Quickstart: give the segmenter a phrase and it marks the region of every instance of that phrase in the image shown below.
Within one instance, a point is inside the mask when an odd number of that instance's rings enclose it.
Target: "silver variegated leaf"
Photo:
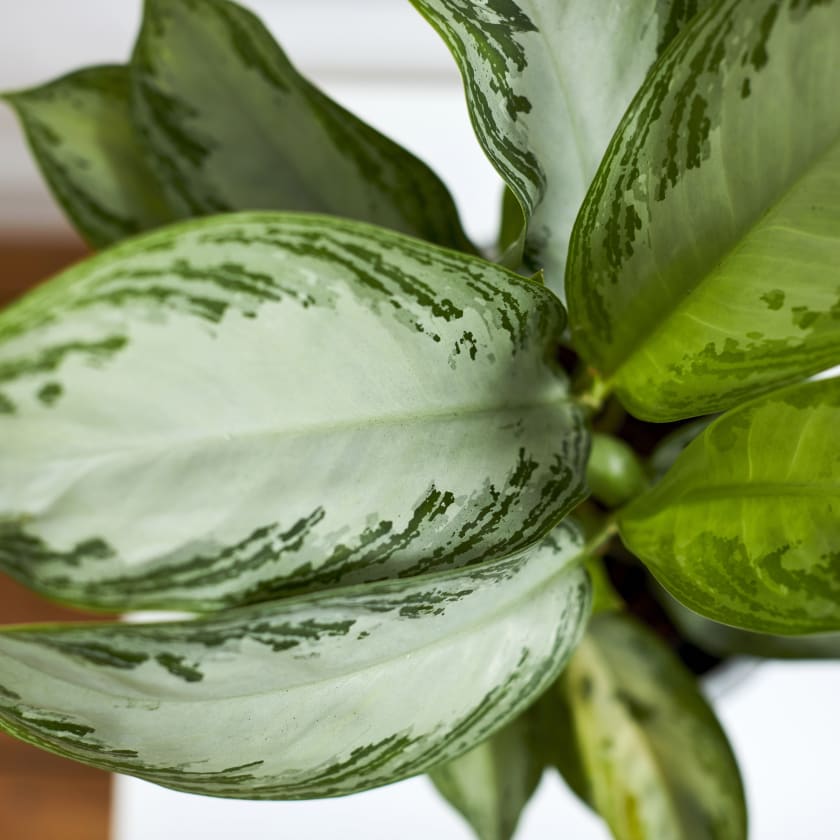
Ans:
[[[548,543],[520,556],[444,573],[343,589],[227,611],[195,621],[145,625],[99,625],[8,629],[0,633],[0,728],[41,747],[101,768],[134,775],[180,790],[217,796],[257,799],[295,799],[344,795],[420,773],[469,749],[517,715],[555,679],[583,631],[589,608],[589,583],[577,559],[583,544],[575,531],[562,525]]]
[[[718,412],[784,383],[791,383],[840,363],[840,117],[835,80],[840,76],[840,3],[793,0],[725,0],[700,13],[654,69],[620,126],[579,216],[572,239],[567,284],[572,329],[584,357],[614,386],[625,405],[643,419],[662,421]]]
[[[94,247],[103,247],[126,237],[167,223],[176,218],[149,168],[141,140],[136,134],[131,117],[130,101],[131,83],[128,68],[120,66],[102,66],[81,70],[45,85],[5,96],[19,116],[32,151],[51,190],[83,237]]]
[[[0,569],[54,598],[91,607],[211,609],[341,583],[410,575],[508,554],[539,540],[581,499],[588,441],[581,414],[568,398],[566,380],[553,361],[555,344],[566,320],[561,303],[543,286],[491,264],[365,225],[312,216],[252,214],[192,222],[132,241],[79,265],[0,315]]]
[[[690,608],[714,620],[755,631],[783,634],[840,631],[840,407],[840,379],[835,378],[788,387],[739,406],[716,420],[686,447],[660,482],[618,514],[622,539],[669,591]]]
[[[146,0],[141,32],[132,58],[135,120],[173,206],[186,216],[264,209],[327,213],[371,222],[457,249],[473,250],[462,230],[453,201],[444,185],[424,163],[331,100],[298,73],[262,23],[249,11],[227,0]]]
[[[532,269],[545,268],[548,285],[562,295],[567,250],[573,223],[606,147],[623,114],[654,61],[687,20],[709,0],[460,0],[411,0],[442,36],[458,62],[465,84],[469,107],[480,144],[523,208],[528,221],[525,244],[526,264]]]

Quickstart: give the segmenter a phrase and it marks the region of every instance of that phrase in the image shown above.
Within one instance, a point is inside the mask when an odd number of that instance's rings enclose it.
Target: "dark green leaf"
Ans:
[[[523,809],[536,789],[543,771],[543,758],[537,742],[532,713],[526,712],[492,737],[460,757],[432,771],[430,776],[438,790],[450,804],[464,816],[480,840],[510,840],[513,836]]]
[[[471,248],[463,234],[452,199],[439,179],[420,161],[336,104],[301,77],[256,16],[228,0],[146,0],[143,24],[131,63],[135,84],[135,117],[173,204],[185,215],[196,216],[238,210],[275,209],[326,213],[367,221],[462,250]]]
[[[53,193],[83,237],[94,247],[103,247],[129,236],[167,223],[175,218],[147,164],[141,139],[137,137],[131,121],[130,104],[130,76],[127,68],[120,66],[103,66],[81,70],[42,86],[5,96],[20,118],[33,153]]]

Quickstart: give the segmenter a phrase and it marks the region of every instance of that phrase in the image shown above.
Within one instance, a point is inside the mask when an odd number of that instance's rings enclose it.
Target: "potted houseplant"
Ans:
[[[54,194],[91,245],[102,251],[0,314],[0,569],[50,598],[103,611],[178,609],[199,616],[176,622],[7,628],[0,633],[0,727],[22,739],[70,757],[182,790],[250,800],[340,796],[426,771],[483,838],[509,837],[545,766],[555,766],[619,837],[745,837],[746,817],[738,771],[722,730],[679,657],[625,605],[643,599],[649,624],[664,622],[658,590],[638,571],[644,567],[681,603],[710,619],[755,633],[794,636],[840,630],[837,584],[840,381],[810,379],[840,361],[839,116],[832,83],[840,62],[840,4],[794,0],[592,2],[412,0],[448,43],[463,75],[478,140],[510,188],[498,253],[484,256],[465,236],[446,188],[426,166],[327,98],[298,74],[256,18],[228,0],[147,0],[141,32],[129,64],[81,70],[42,88],[9,95]]]

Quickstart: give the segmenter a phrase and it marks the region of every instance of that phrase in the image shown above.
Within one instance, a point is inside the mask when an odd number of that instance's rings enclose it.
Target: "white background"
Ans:
[[[296,63],[334,97],[429,162],[451,186],[470,234],[482,243],[492,242],[498,213],[499,181],[472,137],[457,73],[443,45],[405,0],[253,0],[247,4],[262,14]],[[749,674],[735,668],[736,685],[718,691],[717,708],[742,764],[752,818],[751,840],[837,840],[840,836],[840,815],[835,804],[836,772],[840,726],[835,709],[840,698],[840,669],[834,664],[766,664]],[[423,778],[346,799],[309,803],[247,803],[210,800],[174,793],[133,780],[121,779],[115,789],[115,837],[119,840],[230,840],[393,840],[467,840],[470,836],[459,819],[438,801]],[[139,0],[0,0],[0,90],[33,85],[85,64],[123,60],[128,55],[139,16]],[[43,187],[7,108],[0,110],[0,232],[7,235],[28,230],[69,233],[69,229]],[[549,776],[526,813],[518,839],[606,840],[601,824],[571,797],[556,776]]]

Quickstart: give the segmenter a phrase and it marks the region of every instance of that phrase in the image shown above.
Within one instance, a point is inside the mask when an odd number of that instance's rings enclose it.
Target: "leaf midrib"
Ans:
[[[47,459],[51,464],[94,459],[105,459],[122,455],[147,451],[154,452],[163,449],[190,449],[232,444],[241,441],[262,438],[275,440],[299,437],[328,437],[342,432],[399,426],[444,424],[454,421],[479,422],[483,417],[506,418],[508,414],[526,415],[554,407],[572,412],[574,405],[565,392],[553,398],[492,406],[470,405],[455,409],[414,413],[407,412],[354,418],[283,428],[262,427],[242,431],[220,432],[194,437],[149,437],[134,445],[117,446],[99,450],[82,451],[75,455]],[[28,457],[22,452],[19,460],[28,461]],[[14,462],[14,455],[7,461]],[[497,422],[494,427],[503,425]]]
[[[668,507],[677,507],[682,504],[695,504],[708,501],[725,502],[735,499],[770,498],[806,498],[811,497],[820,498],[835,497],[840,499],[840,482],[828,480],[824,483],[810,482],[742,482],[704,486],[691,488],[679,495]]]

